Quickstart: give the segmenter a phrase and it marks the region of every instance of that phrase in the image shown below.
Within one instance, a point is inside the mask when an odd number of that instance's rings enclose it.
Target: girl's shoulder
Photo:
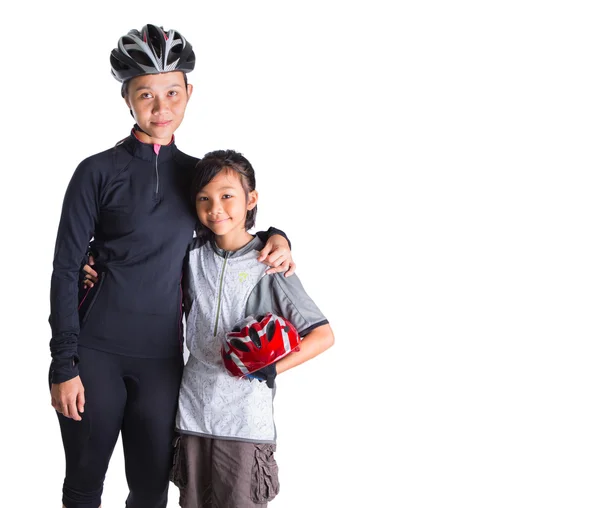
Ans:
[[[206,237],[202,237],[194,236],[194,237],[191,241],[188,246],[188,252],[195,251],[193,250],[198,250],[204,247],[205,248],[209,247],[209,243],[207,238]]]

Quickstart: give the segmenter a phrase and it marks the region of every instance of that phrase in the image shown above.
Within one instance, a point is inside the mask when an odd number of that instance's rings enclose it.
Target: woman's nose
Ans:
[[[156,114],[160,114],[167,110],[167,101],[158,97],[154,99],[153,108],[153,112]]]

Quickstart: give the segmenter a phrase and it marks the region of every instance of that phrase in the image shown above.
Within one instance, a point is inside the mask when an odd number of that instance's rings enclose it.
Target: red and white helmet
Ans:
[[[235,326],[233,330],[226,335],[221,351],[224,364],[228,371],[235,376],[243,377],[277,361],[292,352],[300,350],[300,337],[294,326],[286,319],[268,312],[264,317],[260,316],[256,318],[249,316]]]

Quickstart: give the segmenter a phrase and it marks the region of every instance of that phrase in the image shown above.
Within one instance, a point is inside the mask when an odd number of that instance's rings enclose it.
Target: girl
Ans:
[[[51,401],[58,414],[66,460],[66,475],[63,486],[63,505],[67,508],[98,508],[110,457],[121,432],[129,492],[127,508],[162,508],[166,506],[169,470],[172,460],[173,426],[183,363],[181,347],[181,277],[183,262],[196,219],[187,197],[196,159],[183,153],[174,145],[174,133],[183,119],[192,88],[185,75],[194,69],[195,57],[191,45],[179,32],[148,24],[121,37],[110,57],[112,75],[121,83],[121,92],[136,123],[129,136],[110,149],[85,159],[75,171],[66,192],[56,242],[51,288]],[[93,289],[78,298],[78,277],[88,244],[93,236],[100,279]],[[279,248],[287,252],[287,241],[279,236]],[[273,243],[264,250],[273,250]]]
[[[198,164],[192,187],[192,195],[199,221],[196,238],[190,246],[184,279],[186,322],[186,340],[190,355],[184,368],[175,427],[181,436],[177,439],[172,479],[180,489],[180,505],[185,508],[214,507],[256,508],[265,506],[278,492],[277,466],[274,457],[276,435],[273,415],[274,377],[318,355],[333,345],[334,337],[327,320],[306,293],[297,277],[265,276],[264,269],[257,261],[257,251],[263,248],[263,241],[247,232],[254,225],[258,199],[253,168],[247,159],[237,152],[229,150],[210,152]],[[277,362],[267,376],[256,376],[252,379],[233,377],[226,370],[220,353],[224,336],[248,315],[263,315],[271,312],[287,318],[304,338],[300,350],[286,356]]]

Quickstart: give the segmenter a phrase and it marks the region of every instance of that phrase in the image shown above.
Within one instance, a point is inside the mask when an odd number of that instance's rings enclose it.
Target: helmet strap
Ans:
[[[134,126],[134,130],[138,131],[145,134],[150,137],[150,135],[141,129],[137,123],[135,123]],[[133,118],[133,115],[132,110],[130,110],[130,114],[131,114]]]

